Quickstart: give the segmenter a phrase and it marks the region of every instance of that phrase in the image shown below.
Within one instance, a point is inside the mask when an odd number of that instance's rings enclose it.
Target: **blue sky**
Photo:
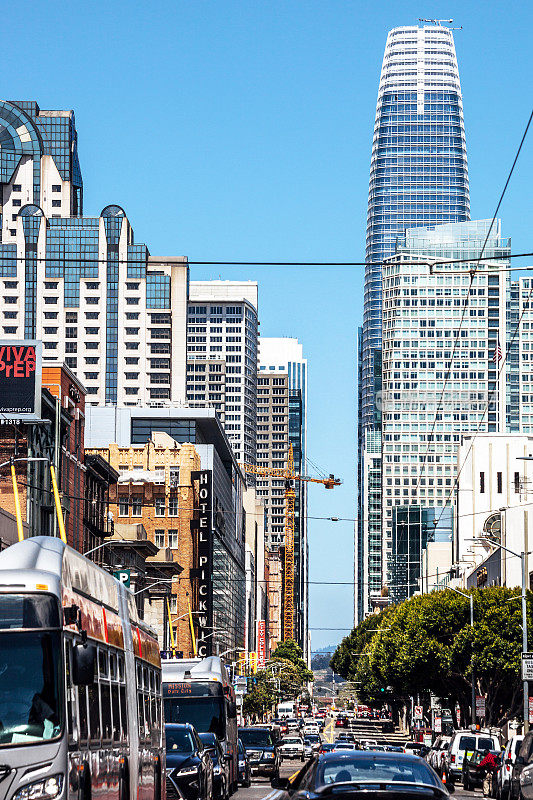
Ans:
[[[473,218],[491,217],[530,111],[532,62],[530,35],[533,13],[526,2],[435,2],[336,0],[220,0],[82,3],[18,0],[3,17],[3,96],[7,99],[34,99],[44,108],[75,108],[85,189],[85,214],[96,214],[113,201],[125,207],[139,242],[146,242],[153,255],[186,255],[192,260],[361,261],[364,251],[369,161],[378,80],[387,31],[396,25],[415,24],[419,17],[452,18],[464,28],[455,35],[463,91]],[[361,268],[259,268],[191,269],[191,278],[257,279],[260,284],[261,334],[298,336],[310,362],[308,454],[316,463],[345,479],[342,487],[327,493],[317,485],[310,489],[310,516],[355,516],[355,335],[361,320],[363,274]],[[353,524],[310,520],[311,581],[351,581],[353,572]],[[533,251],[531,175],[533,164],[533,140],[529,138],[501,210],[504,234],[512,237],[514,252]],[[312,627],[351,626],[353,604],[352,588],[347,585],[310,586]],[[342,632],[313,630],[314,647],[338,642]]]

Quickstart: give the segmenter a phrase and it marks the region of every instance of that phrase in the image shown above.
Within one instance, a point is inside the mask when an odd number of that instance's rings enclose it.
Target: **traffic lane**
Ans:
[[[270,784],[270,778],[255,775],[257,776],[253,776],[250,788],[239,787],[237,793],[232,796],[238,800],[261,800],[267,796],[272,790]],[[280,766],[280,776],[288,778],[300,769],[302,765],[299,760],[283,761]]]

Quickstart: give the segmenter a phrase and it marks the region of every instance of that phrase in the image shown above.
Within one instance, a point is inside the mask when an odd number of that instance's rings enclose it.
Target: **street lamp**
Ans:
[[[476,723],[476,717],[475,713],[476,709],[475,674],[474,669],[474,643],[472,639],[472,665],[471,688],[471,714],[472,724]],[[467,594],[454,587],[449,586],[450,589],[460,595],[469,600],[470,608],[470,623],[472,630],[472,638],[473,636],[473,627],[474,623],[473,614],[473,593]]]

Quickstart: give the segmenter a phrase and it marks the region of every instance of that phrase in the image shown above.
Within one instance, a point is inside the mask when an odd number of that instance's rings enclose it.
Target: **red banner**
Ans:
[[[257,663],[258,669],[263,669],[265,665],[266,661],[266,622],[263,620],[258,620],[257,647]]]

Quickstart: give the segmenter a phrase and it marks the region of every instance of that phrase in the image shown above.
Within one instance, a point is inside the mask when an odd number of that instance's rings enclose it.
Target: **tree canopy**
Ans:
[[[486,724],[500,724],[521,713],[520,667],[522,640],[520,590],[499,587],[471,590],[474,600],[474,627],[470,626],[469,600],[450,590],[415,596],[404,602],[368,617],[342,641],[332,659],[331,666],[348,680],[358,681],[359,697],[369,703],[383,698],[383,690],[407,704],[409,697],[424,693],[431,693],[459,704],[465,719],[469,716],[472,671],[474,667],[476,693],[486,697]],[[530,603],[528,601],[528,625],[531,625]]]

